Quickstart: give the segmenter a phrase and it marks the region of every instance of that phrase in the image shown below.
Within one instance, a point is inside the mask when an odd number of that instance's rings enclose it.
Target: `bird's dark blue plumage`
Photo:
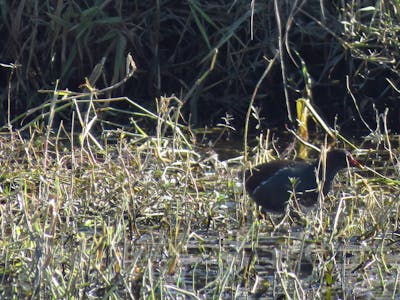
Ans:
[[[360,167],[360,165],[351,155],[348,151],[342,150],[332,150],[327,153],[326,158],[326,164],[322,164],[320,160],[312,164],[301,161],[279,160],[257,166],[245,172],[245,183],[246,189],[254,201],[265,209],[283,213],[292,192],[301,205],[310,206],[316,203],[318,198],[318,182],[323,182],[322,192],[325,196],[329,191],[333,180],[338,171],[349,166],[355,166]],[[325,170],[323,169],[323,165],[325,165]]]

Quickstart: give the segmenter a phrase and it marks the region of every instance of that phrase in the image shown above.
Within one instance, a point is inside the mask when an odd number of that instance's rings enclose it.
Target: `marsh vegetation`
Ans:
[[[5,38],[1,47],[1,92],[0,177],[0,298],[5,299],[98,299],[376,299],[397,298],[399,294],[399,194],[399,106],[398,50],[398,1],[331,1],[292,1],[220,1],[215,4],[192,0],[180,3],[135,1],[97,1],[93,7],[81,1],[35,2],[3,3],[0,30]],[[282,214],[263,214],[242,188],[244,170],[257,164],[279,158],[316,158],[320,148],[346,148],[365,166],[363,170],[346,170],[337,176],[331,192],[310,209],[291,209]]]

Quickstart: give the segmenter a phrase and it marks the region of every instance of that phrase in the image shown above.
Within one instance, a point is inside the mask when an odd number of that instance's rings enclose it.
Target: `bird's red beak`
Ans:
[[[364,168],[361,163],[360,163],[352,157],[349,157],[349,162],[350,166],[360,168],[358,169],[362,169]]]

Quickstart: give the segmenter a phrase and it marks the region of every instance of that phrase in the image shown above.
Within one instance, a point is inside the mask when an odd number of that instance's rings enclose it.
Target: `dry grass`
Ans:
[[[389,296],[397,293],[397,278],[399,271],[397,239],[399,206],[397,200],[399,189],[396,146],[386,134],[376,148],[385,151],[358,151],[361,161],[379,162],[371,156],[385,154],[384,170],[371,165],[382,176],[380,182],[370,177],[370,171],[348,173],[337,181],[334,192],[310,212],[295,216],[272,216],[271,220],[259,218],[254,206],[241,192],[236,173],[241,169],[240,158],[223,161],[195,145],[196,134],[180,123],[179,98],[161,98],[157,115],[143,112],[141,116],[155,121],[155,135],[138,132],[134,134],[120,130],[104,131],[103,138],[94,139],[89,133],[91,118],[80,127],[81,132],[62,130],[53,134],[50,127],[30,125],[30,135],[15,132],[4,134],[0,145],[2,186],[0,202],[1,234],[0,252],[2,257],[0,282],[1,298],[80,298],[95,297],[144,299],[207,298],[240,298],[254,296],[297,298],[355,297],[369,294]],[[266,155],[275,156],[275,143],[269,135],[250,151],[257,154],[252,160],[262,161]]]
[[[7,5],[0,30],[10,31],[14,42],[5,42],[1,53],[25,59],[22,69],[10,64],[8,95],[2,94],[4,124],[0,141],[1,172],[0,207],[0,297],[7,299],[33,298],[192,299],[222,299],[254,297],[308,299],[375,297],[395,298],[398,293],[399,269],[399,136],[390,135],[390,111],[359,100],[374,75],[384,80],[385,88],[373,87],[379,99],[397,99],[396,77],[380,75],[395,70],[397,63],[395,36],[379,34],[397,26],[395,19],[384,13],[397,11],[397,2],[385,2],[381,8],[346,6],[340,12],[343,23],[331,23],[338,18],[321,0],[306,6],[287,6],[287,2],[273,1],[250,8],[247,2],[222,1],[212,6],[200,1],[192,1],[176,10],[164,9],[164,1],[157,1],[156,13],[141,2],[114,1],[112,9],[73,6],[73,2],[59,1],[53,12],[47,1],[27,3]],[[253,125],[262,128],[264,116],[256,106],[261,100],[270,113],[305,122],[312,116],[319,131],[334,138],[339,146],[351,147],[368,169],[340,174],[331,195],[309,212],[263,217],[238,184],[237,175],[245,166],[281,156],[282,143],[271,130],[257,136],[256,142],[248,141],[247,133]],[[337,91],[335,71],[343,71],[343,48],[357,58],[347,81],[340,84],[346,88],[351,104],[369,135],[352,143],[340,135],[339,127],[331,128],[317,112],[311,89],[317,90],[311,75],[319,74],[318,83],[329,77],[331,91]],[[234,131],[229,112],[247,112],[242,156],[221,160],[204,145],[214,145]],[[216,137],[186,125],[185,111],[200,119],[202,103],[212,107],[212,112],[204,110],[207,119],[224,117]],[[144,95],[146,99],[182,90],[181,96],[158,97],[151,110],[128,97],[111,97],[121,87],[128,89],[138,98]],[[316,67],[307,60],[306,53],[315,53],[322,40],[330,46],[325,62]],[[40,90],[48,98],[37,105],[31,102],[30,93],[44,87],[58,77],[62,77],[48,90]],[[308,108],[309,115],[299,109],[296,117],[289,107],[301,95],[301,105]],[[269,101],[276,101],[276,94],[284,109],[278,115]],[[323,142],[310,139],[302,141],[310,149]],[[63,89],[84,82],[79,93]],[[124,83],[134,75],[143,80],[129,86]],[[299,142],[308,132],[307,126],[299,124],[303,133],[295,139]],[[138,63],[138,73],[132,57],[126,54],[131,48]],[[374,116],[368,119],[362,112],[367,106]],[[299,40],[303,41],[301,49],[290,48]],[[113,64],[103,61],[102,56],[113,57]],[[376,45],[373,55],[365,48]],[[249,106],[236,99],[250,99]],[[344,32],[335,31],[343,24]],[[284,79],[274,80],[279,73]],[[124,11],[133,12],[128,18]]]

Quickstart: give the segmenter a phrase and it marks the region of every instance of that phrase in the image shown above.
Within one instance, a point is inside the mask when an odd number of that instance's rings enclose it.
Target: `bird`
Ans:
[[[362,165],[356,160],[352,156],[347,150],[337,149],[327,151],[326,156],[325,164],[322,164],[323,159],[321,158],[310,164],[304,161],[282,160],[277,160],[267,163],[258,165],[251,169],[245,171],[245,187],[251,198],[264,210],[280,213],[284,212],[292,193],[300,204],[306,206],[312,206],[318,202],[318,181],[323,183],[321,191],[324,196],[330,191],[334,177],[339,171],[348,167],[356,167],[361,169]]]

